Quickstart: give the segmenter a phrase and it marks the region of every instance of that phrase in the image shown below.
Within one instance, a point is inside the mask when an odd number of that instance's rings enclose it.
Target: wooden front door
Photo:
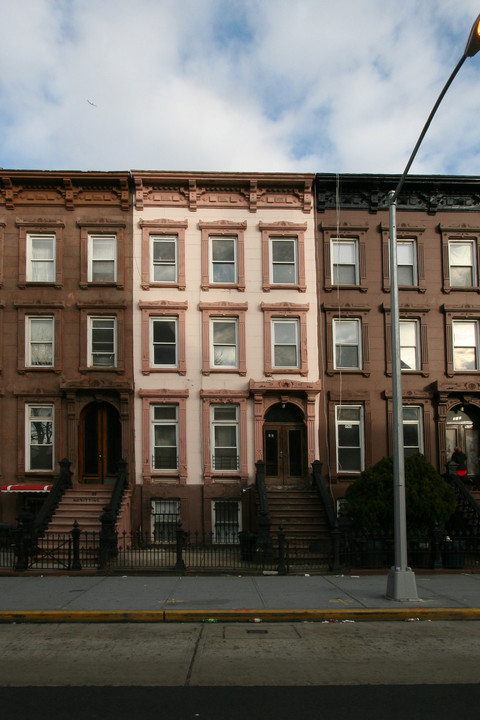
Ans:
[[[446,458],[448,463],[456,446],[460,447],[467,457],[467,463],[468,477],[478,476],[480,472],[479,456],[480,452],[479,431],[479,423],[477,420],[478,411],[472,406],[463,406],[448,412],[447,416],[446,437]]]
[[[79,455],[79,481],[83,483],[102,484],[110,484],[114,482],[118,471],[118,463],[121,457],[121,428],[118,411],[114,407],[107,403],[96,402],[89,405],[82,411],[80,422]]]
[[[264,450],[266,479],[267,483],[277,485],[288,485],[297,484],[303,480],[305,476],[305,428],[300,425],[282,425],[264,424]]]

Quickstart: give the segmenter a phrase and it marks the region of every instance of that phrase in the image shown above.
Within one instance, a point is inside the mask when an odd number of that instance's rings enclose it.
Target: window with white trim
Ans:
[[[240,465],[239,462],[240,448],[239,441],[239,406],[236,404],[211,405],[211,467],[214,472],[238,471]]]
[[[354,240],[341,239],[331,238],[331,276],[333,285],[349,285],[354,286],[359,284],[359,269],[358,242]]]
[[[334,319],[333,324],[333,330],[335,353],[334,352],[335,362],[334,369],[361,369],[362,365],[361,346],[361,327],[360,320],[356,319]]]
[[[88,235],[88,282],[95,283],[116,282],[117,276],[117,239],[116,235]]]
[[[403,430],[404,452],[405,457],[421,453],[423,453],[423,438],[422,417],[421,408],[417,406],[403,406]]]
[[[212,513],[213,541],[217,543],[239,543],[239,533],[242,527],[241,519],[241,505],[240,501],[234,500],[212,500]]]
[[[25,421],[26,419],[25,438],[26,447],[25,450],[25,467],[26,471],[34,472],[51,471],[54,469],[54,408],[53,404],[36,404],[32,403],[26,405]]]
[[[25,365],[29,367],[53,367],[54,363],[54,316],[25,316],[25,337],[26,341],[25,356]]]
[[[211,323],[210,327],[211,333],[211,348],[210,353],[211,363],[211,367],[218,368],[238,368],[238,318],[211,318]]]
[[[417,253],[415,240],[402,239],[397,241],[397,278],[399,286],[417,286],[418,282],[417,259]]]
[[[453,348],[453,370],[459,372],[477,371],[480,369],[479,364],[479,330],[478,321],[460,320],[452,320],[452,326]]]
[[[165,404],[156,405],[151,404],[151,428],[152,466],[153,471],[174,471],[178,470],[179,462],[178,452],[179,442],[179,426],[178,405],[174,404],[169,405]]]
[[[237,237],[233,236],[227,237],[223,237],[209,236],[209,243],[210,267],[210,283],[225,285],[230,284],[235,285],[238,281],[237,254]]]
[[[26,253],[27,261],[26,281],[37,283],[51,283],[55,282],[56,276],[56,238],[55,234],[39,234],[27,233]]]
[[[364,468],[364,429],[363,406],[345,406],[341,405],[335,407],[336,439],[337,471],[340,473],[356,473],[361,472]]]
[[[271,331],[272,353],[272,367],[276,369],[283,368],[300,368],[300,349],[299,345],[300,331],[299,319],[295,318],[290,319],[278,318],[273,318],[271,322],[272,332]]]
[[[177,523],[180,521],[180,501],[176,499],[155,499],[151,501],[151,530],[154,542],[176,542]]]
[[[420,370],[420,354],[419,331],[419,325],[418,320],[400,320],[399,326],[400,338],[400,362],[402,371],[416,370]]]
[[[450,284],[451,287],[461,287],[470,288],[477,285],[476,270],[476,243],[472,240],[449,240],[448,245]]]
[[[150,237],[151,249],[151,283],[178,283],[178,237],[174,236],[157,236],[153,235]]]
[[[298,261],[297,238],[279,237],[270,237],[270,283],[273,285],[298,285]]]
[[[150,361],[151,367],[166,368],[171,367],[173,368],[178,367],[178,318],[174,317],[150,317],[150,336],[151,340],[150,351]]]
[[[116,317],[96,316],[89,316],[88,321],[88,366],[100,368],[116,367]]]

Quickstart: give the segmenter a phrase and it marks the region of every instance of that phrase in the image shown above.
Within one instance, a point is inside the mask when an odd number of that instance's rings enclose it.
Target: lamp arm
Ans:
[[[445,84],[433,107],[413,150],[401,177],[390,201],[393,202],[397,199],[402,188],[406,177],[414,160],[418,150],[426,134],[435,114],[447,91],[468,56],[464,53]]]

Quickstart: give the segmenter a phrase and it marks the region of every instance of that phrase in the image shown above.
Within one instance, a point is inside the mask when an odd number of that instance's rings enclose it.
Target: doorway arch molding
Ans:
[[[265,415],[269,408],[278,403],[289,403],[297,407],[302,413],[305,420],[307,435],[307,452],[308,466],[310,467],[318,454],[318,434],[316,424],[316,401],[322,387],[321,381],[311,382],[288,380],[276,380],[260,382],[249,380],[249,389],[254,401],[254,436],[255,462],[263,459],[263,428]]]
[[[449,459],[447,456],[447,418],[449,411],[459,405],[473,406],[480,411],[480,384],[476,382],[468,381],[464,383],[454,384],[455,383],[436,384],[438,420],[438,434],[439,452],[440,472],[443,472]]]

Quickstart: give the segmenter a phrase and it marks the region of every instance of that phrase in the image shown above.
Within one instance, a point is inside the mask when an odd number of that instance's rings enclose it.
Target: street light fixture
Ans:
[[[407,544],[404,459],[402,390],[400,355],[400,333],[398,291],[396,209],[397,200],[407,175],[419,148],[434,116],[447,91],[466,59],[473,56],[480,51],[480,14],[473,25],[463,55],[447,81],[434,106],[419,137],[396,188],[388,193],[390,244],[391,303],[392,359],[393,445],[394,497],[394,539],[395,553],[394,564],[388,573],[386,597],[399,601],[414,600],[418,599],[415,576],[407,562]]]

